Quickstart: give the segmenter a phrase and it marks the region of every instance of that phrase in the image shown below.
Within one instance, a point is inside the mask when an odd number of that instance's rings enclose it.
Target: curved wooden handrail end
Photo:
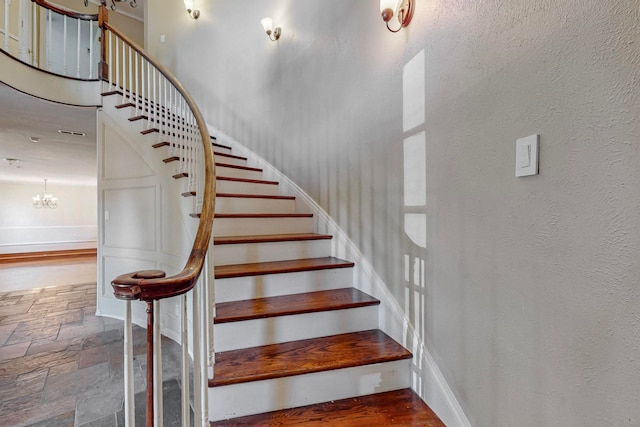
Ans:
[[[163,270],[144,270],[118,276],[117,278],[112,281],[112,286],[114,290],[114,294],[116,298],[124,300],[135,300],[140,299],[142,292],[141,284],[142,286],[144,281],[163,278],[167,275]]]

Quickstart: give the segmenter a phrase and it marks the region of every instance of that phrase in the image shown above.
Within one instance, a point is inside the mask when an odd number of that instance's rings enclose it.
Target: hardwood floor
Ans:
[[[56,259],[40,261],[30,261],[0,264],[0,292],[6,292],[37,288],[46,288],[54,286],[64,286],[69,284],[95,282],[97,275],[97,266],[95,257],[80,256],[75,258]]]

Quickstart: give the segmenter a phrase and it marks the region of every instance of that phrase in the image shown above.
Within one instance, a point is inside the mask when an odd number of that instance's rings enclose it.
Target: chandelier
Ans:
[[[111,10],[115,11],[117,9],[116,4],[117,3],[126,2],[129,0],[110,0],[111,4],[110,6],[109,6]],[[131,0],[129,3],[132,8],[136,8],[137,6],[137,0]],[[88,7],[89,0],[84,0],[84,7]],[[107,2],[107,0],[100,0],[100,3],[106,6]]]
[[[38,194],[33,197],[33,207],[39,209],[44,207],[53,209],[57,208],[57,198],[51,194],[47,194],[46,186],[47,184],[47,179],[44,179],[44,192],[42,196]]]

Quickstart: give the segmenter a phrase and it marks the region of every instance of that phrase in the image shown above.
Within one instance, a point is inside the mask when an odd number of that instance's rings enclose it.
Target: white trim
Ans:
[[[96,243],[97,245],[97,240],[67,240],[63,241],[46,241],[40,242],[18,243],[10,243],[0,244],[0,247],[13,246],[21,246],[44,245],[55,245],[59,244],[82,243]]]
[[[356,246],[329,215],[310,197],[304,191],[272,165],[214,126],[208,125],[210,133],[216,136],[219,143],[232,146],[234,153],[248,158],[252,164],[263,169],[268,178],[280,181],[281,190],[292,193],[305,204],[313,212],[320,230],[334,236],[333,250],[334,256],[347,258],[356,264],[354,271],[354,287],[372,294],[381,301],[379,317],[380,329],[413,351],[415,357],[421,359],[423,381],[427,381],[434,386],[431,394],[421,393],[421,397],[438,415],[448,427],[470,427],[472,426],[424,342],[417,333],[384,282],[375,271],[373,267]]]
[[[0,230],[11,230],[32,229],[42,229],[65,228],[97,228],[97,225],[79,225],[75,226],[71,225],[73,226],[18,226],[4,227],[0,227]]]

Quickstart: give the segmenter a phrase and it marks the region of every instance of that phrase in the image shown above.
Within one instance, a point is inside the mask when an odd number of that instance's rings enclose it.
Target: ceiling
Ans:
[[[96,185],[97,175],[96,132],[96,108],[66,106],[39,99],[22,93],[0,83],[0,181],[25,182],[42,182],[46,178],[52,183],[72,185]],[[84,136],[63,134],[59,130],[84,133]],[[4,159],[18,159],[15,163]]]

